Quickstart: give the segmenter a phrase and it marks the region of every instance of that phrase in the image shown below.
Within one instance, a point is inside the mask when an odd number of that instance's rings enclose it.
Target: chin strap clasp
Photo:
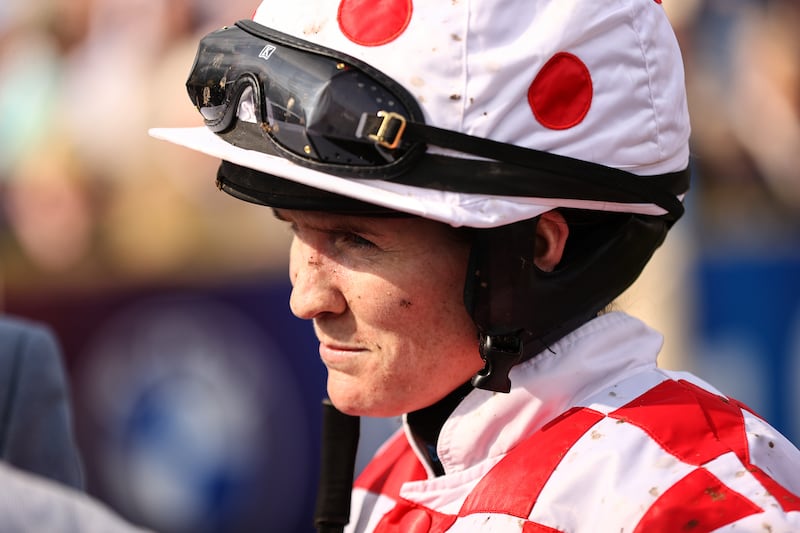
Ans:
[[[517,333],[498,335],[489,335],[480,333],[480,354],[484,362],[484,366],[471,380],[473,387],[496,392],[508,393],[511,387],[511,383],[508,375],[512,367],[522,361],[523,345],[521,335]]]

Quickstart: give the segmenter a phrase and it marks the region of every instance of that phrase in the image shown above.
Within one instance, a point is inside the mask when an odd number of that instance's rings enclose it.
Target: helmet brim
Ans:
[[[239,147],[229,143],[204,126],[184,128],[155,128],[148,130],[151,136],[212,156],[232,164],[230,168],[241,167],[260,173],[250,176],[252,189],[247,192],[238,178],[231,179],[230,171],[223,165],[221,186],[239,198],[275,207],[311,209],[323,211],[347,211],[378,214],[393,211],[435,220],[454,226],[485,228],[497,227],[532,218],[558,207],[629,212],[658,216],[663,215],[665,210],[653,204],[635,204],[627,203],[616,205],[612,202],[581,199],[549,198],[493,195],[459,192],[422,187],[376,179],[359,179],[336,176],[302,166],[281,157]],[[253,195],[252,190],[265,189],[265,194]],[[238,183],[239,195],[232,192]]]

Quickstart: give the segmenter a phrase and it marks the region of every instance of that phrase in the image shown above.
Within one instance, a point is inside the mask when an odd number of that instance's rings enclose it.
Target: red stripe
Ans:
[[[748,412],[759,419],[764,420],[764,418],[758,413],[747,405],[740,401],[733,398],[729,398],[730,402],[737,406],[744,411]]]
[[[714,414],[713,420],[719,438],[734,451],[741,461],[762,485],[779,503],[785,512],[794,511],[800,511],[800,498],[779,484],[766,473],[751,463],[743,417],[741,421],[741,428],[737,427],[738,422],[733,419],[740,416],[743,408],[757,417],[760,416],[737,400],[723,400],[728,406],[726,413],[722,413],[716,408],[720,405],[716,395],[687,383],[687,385],[694,388],[698,398],[707,411]],[[730,418],[725,422],[719,421],[726,417]]]
[[[701,407],[704,411],[708,419],[709,425],[716,437],[746,465],[750,462],[749,449],[743,415],[741,410],[742,404],[712,393],[685,380],[681,380],[680,383],[695,395]]]
[[[762,470],[754,465],[749,465],[748,469],[761,484],[769,493],[772,497],[776,499],[784,512],[800,511],[800,497],[791,492],[778,483]]]
[[[668,532],[691,531],[691,533],[706,533],[750,515],[762,512],[760,508],[743,496],[723,484],[719,479],[703,468],[698,468],[665,491],[648,510],[637,525],[634,533]]]
[[[522,533],[562,533],[558,530],[550,527],[535,523],[531,522],[525,522],[522,529]]]
[[[503,513],[522,518],[527,518],[542,489],[565,454],[585,432],[603,418],[603,414],[589,409],[576,407],[562,414],[514,448],[511,452],[489,471],[468,496],[459,512],[460,517],[473,513]]]
[[[443,533],[453,526],[457,518],[456,516],[440,513],[405,500],[401,500],[391,511],[383,516],[373,533]],[[521,533],[560,533],[559,530],[535,522],[523,521]]]
[[[666,380],[631,402],[609,414],[613,418],[636,425],[643,430],[666,451],[686,463],[697,466],[702,465],[724,454],[732,451],[747,465],[749,458],[743,414],[737,405],[730,403],[727,399],[713,394],[685,381]]]
[[[427,475],[423,466],[410,447],[404,434],[399,432],[386,444],[385,448],[374,457],[354,482],[354,487],[362,488],[374,493],[384,494],[398,500],[401,486],[406,482],[426,479]]]
[[[391,511],[384,515],[373,533],[437,533],[447,531],[456,520],[456,516],[441,513],[406,500],[401,500]]]
[[[785,512],[800,511],[800,498],[778,483],[762,470],[751,463],[749,448],[742,409],[759,416],[740,402],[716,395],[689,382],[683,380],[664,382],[627,405],[608,415],[635,424],[646,432],[667,451],[683,461],[696,466],[702,465],[725,453],[733,452],[761,484],[779,503]]]

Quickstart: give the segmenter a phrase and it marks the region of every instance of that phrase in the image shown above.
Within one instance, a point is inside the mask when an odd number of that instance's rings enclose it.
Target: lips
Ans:
[[[323,362],[329,369],[344,370],[350,368],[357,356],[366,352],[365,348],[344,344],[321,342],[319,348],[320,356]]]
[[[331,343],[325,342],[320,342],[320,347],[326,351],[347,353],[354,352],[364,351],[364,349],[360,347],[350,346],[342,344]]]

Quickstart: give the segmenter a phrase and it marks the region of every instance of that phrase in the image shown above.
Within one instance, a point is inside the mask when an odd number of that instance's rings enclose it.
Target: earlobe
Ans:
[[[560,212],[553,210],[545,213],[541,215],[536,227],[536,242],[534,258],[535,265],[541,270],[547,272],[552,272],[561,260],[569,233],[569,229],[565,219]]]

